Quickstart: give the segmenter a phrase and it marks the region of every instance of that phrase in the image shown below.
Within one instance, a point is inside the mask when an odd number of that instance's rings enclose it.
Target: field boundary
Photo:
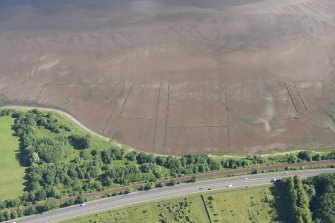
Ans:
[[[207,207],[207,206],[202,193],[201,195],[200,195],[200,196],[205,208],[206,212],[208,218],[210,223],[214,222],[212,221]]]
[[[105,124],[104,129],[103,129],[101,134],[104,134],[113,115],[113,111],[112,110],[109,114],[108,118]],[[119,93],[113,103],[113,105],[116,105],[125,87],[125,83],[123,83],[122,87],[119,92]]]

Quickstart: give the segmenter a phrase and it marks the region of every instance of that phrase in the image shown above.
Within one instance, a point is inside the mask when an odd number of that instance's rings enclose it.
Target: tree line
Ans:
[[[335,223],[335,174],[322,174],[317,176],[308,178],[307,180],[302,181],[300,177],[295,177],[285,178],[275,184],[280,194],[279,199],[281,199],[281,205],[286,214],[286,221],[293,223]]]
[[[313,219],[315,223],[335,223],[335,174],[322,174],[317,176],[310,178],[305,182],[306,188],[309,188],[310,200],[311,200],[310,205],[311,212],[313,213]]]
[[[300,177],[296,176],[287,178],[281,180],[279,184],[280,189],[283,199],[287,215],[287,221],[293,223],[312,223],[312,218],[311,213],[309,209],[309,202],[308,197],[304,189],[302,181]]]

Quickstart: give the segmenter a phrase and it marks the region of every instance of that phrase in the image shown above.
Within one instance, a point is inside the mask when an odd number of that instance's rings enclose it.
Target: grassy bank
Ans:
[[[16,157],[16,155],[19,149],[19,138],[14,136],[11,127],[13,125],[14,119],[10,117],[6,116],[7,117],[0,117],[0,200],[19,197],[23,192],[24,187],[23,183],[24,183],[25,168],[21,167]]]
[[[266,223],[276,222],[277,215],[276,210],[272,208],[274,202],[274,198],[270,191],[269,187],[260,187],[256,188],[241,190],[237,190],[226,192],[208,195],[204,196],[207,208],[209,212],[211,218],[213,222],[223,222],[227,223],[244,222],[268,222]]]
[[[72,219],[66,222],[80,223],[93,222],[110,222],[121,223],[126,222],[137,223],[147,222],[145,223],[168,222],[195,222],[193,223],[200,222],[205,223],[209,222],[205,210],[204,205],[200,197],[201,196],[189,196],[183,198],[171,200],[167,200],[143,205],[139,205],[131,207],[110,211],[80,218],[76,219]]]
[[[129,222],[133,223],[140,222],[152,223],[161,222],[200,222],[205,223],[210,221],[206,213],[205,204],[209,212],[210,216],[212,222],[266,222],[271,223],[278,222],[276,211],[272,206],[274,199],[268,186],[266,187],[260,187],[245,189],[240,189],[231,191],[207,193],[203,194],[205,205],[203,202],[200,194],[196,195],[191,195],[176,199],[168,200],[146,204],[133,206],[129,207],[96,214],[66,221],[66,223],[112,222],[119,223],[124,223]]]

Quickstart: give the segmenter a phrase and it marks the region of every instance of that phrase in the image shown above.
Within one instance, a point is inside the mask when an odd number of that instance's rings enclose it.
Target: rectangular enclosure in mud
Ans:
[[[52,107],[68,112],[89,128],[105,136],[141,150],[167,154],[204,153],[246,154],[251,153],[267,153],[278,150],[334,146],[335,140],[335,1],[331,0],[182,0],[178,1],[166,0],[144,1],[126,0],[62,1],[4,0],[0,9],[0,105],[11,104]]]

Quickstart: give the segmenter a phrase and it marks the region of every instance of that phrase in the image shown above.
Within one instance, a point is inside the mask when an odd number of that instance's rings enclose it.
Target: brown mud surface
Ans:
[[[38,105],[60,109],[71,114],[93,131],[123,143],[146,151],[168,154],[203,153],[268,153],[272,151],[300,147],[309,148],[335,145],[335,2],[331,0],[229,0],[187,1],[161,0],[151,1],[119,0],[75,1],[4,0],[0,9],[0,104],[15,104]]]

